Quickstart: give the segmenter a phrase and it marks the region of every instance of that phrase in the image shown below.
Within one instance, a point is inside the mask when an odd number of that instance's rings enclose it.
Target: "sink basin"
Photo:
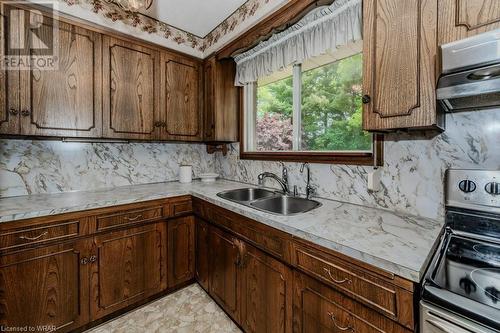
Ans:
[[[261,210],[276,214],[285,215],[293,215],[307,212],[311,210],[320,206],[321,204],[316,201],[303,198],[280,195],[280,196],[255,201],[250,203],[250,206]]]
[[[274,192],[268,190],[257,188],[240,188],[242,189],[231,190],[219,193],[217,195],[222,198],[233,201],[242,202],[248,202],[266,198],[275,197],[277,194]]]

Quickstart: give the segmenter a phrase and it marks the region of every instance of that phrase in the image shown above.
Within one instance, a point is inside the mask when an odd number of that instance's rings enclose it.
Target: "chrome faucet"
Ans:
[[[315,188],[311,186],[310,182],[311,178],[310,175],[310,171],[309,162],[308,164],[307,162],[302,164],[300,171],[302,173],[304,172],[304,168],[307,168],[307,177],[306,194],[306,198],[308,199],[315,194],[316,190]]]
[[[283,193],[286,195],[290,194],[288,179],[288,170],[284,164],[285,163],[281,163],[282,167],[282,178],[279,178],[276,174],[269,172],[264,172],[258,175],[258,181],[259,185],[263,184],[264,179],[269,178],[271,178],[278,182],[282,188]]]

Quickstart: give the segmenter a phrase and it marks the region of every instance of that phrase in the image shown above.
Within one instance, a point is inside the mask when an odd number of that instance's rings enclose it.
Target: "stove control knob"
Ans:
[[[474,192],[476,189],[476,183],[470,180],[461,180],[459,184],[459,188],[462,192],[469,193]]]
[[[500,195],[500,183],[495,182],[491,182],[487,184],[486,183],[485,190],[486,192],[492,195]]]

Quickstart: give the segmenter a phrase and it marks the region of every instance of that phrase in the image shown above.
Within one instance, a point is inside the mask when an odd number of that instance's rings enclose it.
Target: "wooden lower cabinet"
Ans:
[[[222,308],[247,332],[292,332],[292,271],[284,264],[240,239],[216,227],[210,225],[199,219],[197,228],[203,232],[199,235],[198,254],[201,276],[205,276],[207,269],[209,278],[209,293]],[[204,267],[204,255],[208,255],[210,259],[208,267]],[[208,238],[209,239],[208,248],[199,245]]]
[[[309,333],[346,332],[379,333],[387,332],[402,333],[407,333],[411,332],[389,319],[338,292],[331,288],[299,272],[294,272],[293,319],[293,332]]]
[[[209,290],[209,236],[209,224],[202,220],[203,219],[196,218],[196,278],[199,284],[207,291]]]
[[[292,272],[287,266],[259,250],[249,245],[244,244],[244,253],[241,264],[241,325],[246,332],[258,333],[263,332],[269,333],[280,332],[291,332],[292,327],[291,322],[292,316]]]
[[[89,241],[84,240],[17,252],[6,255],[0,255],[0,324],[2,331],[8,328],[36,327],[40,326],[53,327],[62,332],[67,332],[85,324],[89,321],[89,293],[89,266],[85,260]]]
[[[234,320],[239,321],[239,298],[237,293],[239,287],[240,273],[238,268],[240,257],[240,241],[230,234],[223,231],[217,228],[211,227],[209,236],[210,254],[209,293],[219,304]]]
[[[190,216],[171,220],[167,222],[168,230],[168,287],[174,287],[186,283],[194,278],[195,266],[195,224],[194,217]]]
[[[167,286],[166,255],[167,251],[165,223],[157,223],[134,228],[112,232],[94,237],[93,250],[89,260],[91,261],[91,319],[97,319],[165,290]]]

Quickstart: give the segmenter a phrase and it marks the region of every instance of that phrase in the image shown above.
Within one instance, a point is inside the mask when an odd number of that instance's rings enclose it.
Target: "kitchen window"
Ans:
[[[256,82],[245,85],[244,90],[245,101],[244,110],[244,125],[242,158],[330,162],[361,164],[374,164],[374,151],[381,138],[373,135],[362,130],[362,43],[357,43],[346,48],[339,54],[333,55],[328,53],[291,66],[260,79]]]
[[[362,126],[363,75],[362,4],[361,0],[337,0],[331,5],[317,8],[304,16],[299,22],[281,32],[274,34],[251,49],[235,56],[237,67],[235,83],[244,87],[240,157],[244,159],[256,159],[307,162],[321,162],[345,164],[378,165],[382,164],[382,137],[363,131]]]

